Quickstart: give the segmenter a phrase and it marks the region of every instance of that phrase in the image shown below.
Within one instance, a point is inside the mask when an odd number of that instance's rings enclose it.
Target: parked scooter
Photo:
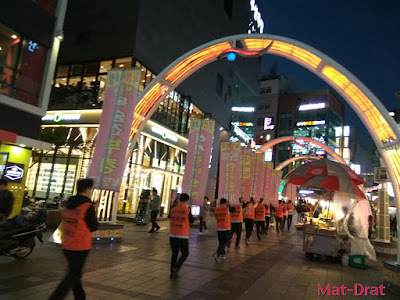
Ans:
[[[35,236],[43,244],[42,232],[46,227],[45,222],[47,218],[47,213],[45,209],[40,209],[37,211],[28,213],[26,217],[19,215],[8,221],[0,224],[0,255],[5,256],[11,256],[17,259],[22,259],[31,254],[35,246]]]

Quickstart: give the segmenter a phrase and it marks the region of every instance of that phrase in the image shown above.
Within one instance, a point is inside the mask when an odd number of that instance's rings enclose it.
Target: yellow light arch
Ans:
[[[316,156],[296,156],[298,157],[293,157],[286,160],[280,164],[274,169],[278,171],[280,171],[281,170],[290,164],[296,161],[303,160],[317,160],[321,159],[320,157]]]
[[[265,34],[242,34],[222,38],[202,45],[181,56],[164,69],[146,88],[140,95],[134,111],[134,118],[131,130],[131,145],[129,149],[130,153],[138,137],[145,124],[162,100],[184,80],[193,73],[204,66],[220,58],[224,57],[231,51],[243,56],[253,57],[265,54],[271,54],[283,57],[295,62],[309,70],[325,81],[341,95],[357,113],[371,135],[385,163],[396,196],[397,219],[400,219],[400,191],[399,187],[400,177],[400,147],[399,143],[400,133],[396,123],[383,105],[369,89],[344,67],[326,55],[310,46],[298,41],[284,37]],[[397,249],[398,262],[400,263],[400,239]]]

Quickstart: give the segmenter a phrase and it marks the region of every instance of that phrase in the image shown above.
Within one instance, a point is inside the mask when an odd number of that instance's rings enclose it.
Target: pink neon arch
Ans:
[[[321,158],[317,156],[313,156],[309,155],[311,156],[299,156],[290,158],[278,165],[275,169],[275,170],[279,171],[281,170],[293,162],[300,160],[317,160],[321,159]]]

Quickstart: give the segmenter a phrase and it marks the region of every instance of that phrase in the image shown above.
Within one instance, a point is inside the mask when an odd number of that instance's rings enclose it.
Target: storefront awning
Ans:
[[[3,130],[0,130],[0,142],[10,143],[14,143],[22,145],[24,145],[23,147],[33,148],[37,148],[45,150],[51,150],[52,148],[52,144],[38,140],[29,138],[28,137],[20,136],[15,133]]]

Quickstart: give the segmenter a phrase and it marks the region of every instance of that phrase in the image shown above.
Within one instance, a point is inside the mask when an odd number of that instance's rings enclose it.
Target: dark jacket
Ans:
[[[96,231],[99,227],[99,223],[96,216],[95,210],[93,205],[91,206],[90,206],[86,213],[85,218],[86,223],[90,231]],[[67,209],[73,209],[86,202],[91,202],[92,204],[91,199],[79,194],[70,197],[67,201],[65,205]]]
[[[3,190],[5,191],[0,191],[0,214],[1,214],[7,217],[11,214],[13,208],[14,202],[14,197],[12,193],[8,190]]]

